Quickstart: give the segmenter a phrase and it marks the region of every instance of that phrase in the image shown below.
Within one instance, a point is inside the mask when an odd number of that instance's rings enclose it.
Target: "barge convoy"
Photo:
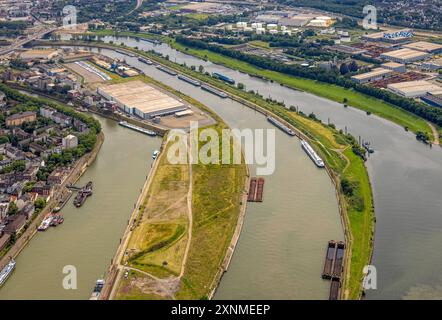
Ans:
[[[261,202],[263,201],[263,197],[264,185],[265,181],[264,178],[257,178],[253,177],[250,181],[250,186],[248,196],[248,202]]]
[[[324,168],[325,166],[324,162],[323,161],[313,149],[310,145],[309,143],[304,140],[301,140],[301,143],[302,147],[316,165],[316,166],[320,168]]]
[[[150,136],[156,136],[156,132],[133,125],[125,121],[120,121],[118,124],[121,126],[131,129],[138,132],[143,133]]]
[[[5,283],[12,273],[15,268],[16,264],[15,260],[10,259],[12,260],[0,271],[0,288]]]
[[[79,190],[77,195],[74,200],[74,204],[77,208],[82,206],[88,197],[92,195],[92,191],[93,185],[92,181],[89,181],[86,185],[86,186]]]
[[[322,276],[323,279],[331,280],[330,290],[329,295],[329,300],[339,300],[340,281],[342,274],[343,267],[344,263],[344,259],[345,245],[342,241],[337,242],[332,240],[328,242],[328,243],[323,271]]]
[[[274,118],[269,116],[268,118],[267,116],[267,120],[286,133],[291,136],[295,136],[295,132],[281,122]]]

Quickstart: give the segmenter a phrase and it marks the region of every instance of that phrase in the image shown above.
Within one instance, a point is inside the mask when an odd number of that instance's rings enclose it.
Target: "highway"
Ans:
[[[45,29],[31,36],[14,43],[7,47],[0,50],[0,56],[2,56],[12,52],[17,49],[22,47],[24,45],[35,40],[40,39],[46,35],[58,29],[57,27],[53,27],[49,29]]]

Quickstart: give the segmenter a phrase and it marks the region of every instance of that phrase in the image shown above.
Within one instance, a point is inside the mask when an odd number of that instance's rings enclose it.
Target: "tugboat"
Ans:
[[[87,185],[80,190],[79,190],[77,195],[74,200],[74,204],[77,208],[82,206],[88,197],[92,195],[92,191],[93,185],[92,181],[90,181],[86,184]]]

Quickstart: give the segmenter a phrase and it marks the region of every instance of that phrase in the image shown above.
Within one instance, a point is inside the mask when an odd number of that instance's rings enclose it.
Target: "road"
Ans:
[[[59,28],[54,27],[52,28],[43,30],[34,35],[27,38],[14,43],[7,47],[1,50],[0,51],[0,56],[6,55],[7,54],[21,47],[26,44],[35,40],[40,39],[44,36],[58,29]]]

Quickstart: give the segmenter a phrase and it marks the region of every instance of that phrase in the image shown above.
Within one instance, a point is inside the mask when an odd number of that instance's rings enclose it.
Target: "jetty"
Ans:
[[[263,195],[265,179],[264,178],[260,178],[252,177],[250,180],[250,186],[248,196],[248,202],[262,202],[263,200]]]

